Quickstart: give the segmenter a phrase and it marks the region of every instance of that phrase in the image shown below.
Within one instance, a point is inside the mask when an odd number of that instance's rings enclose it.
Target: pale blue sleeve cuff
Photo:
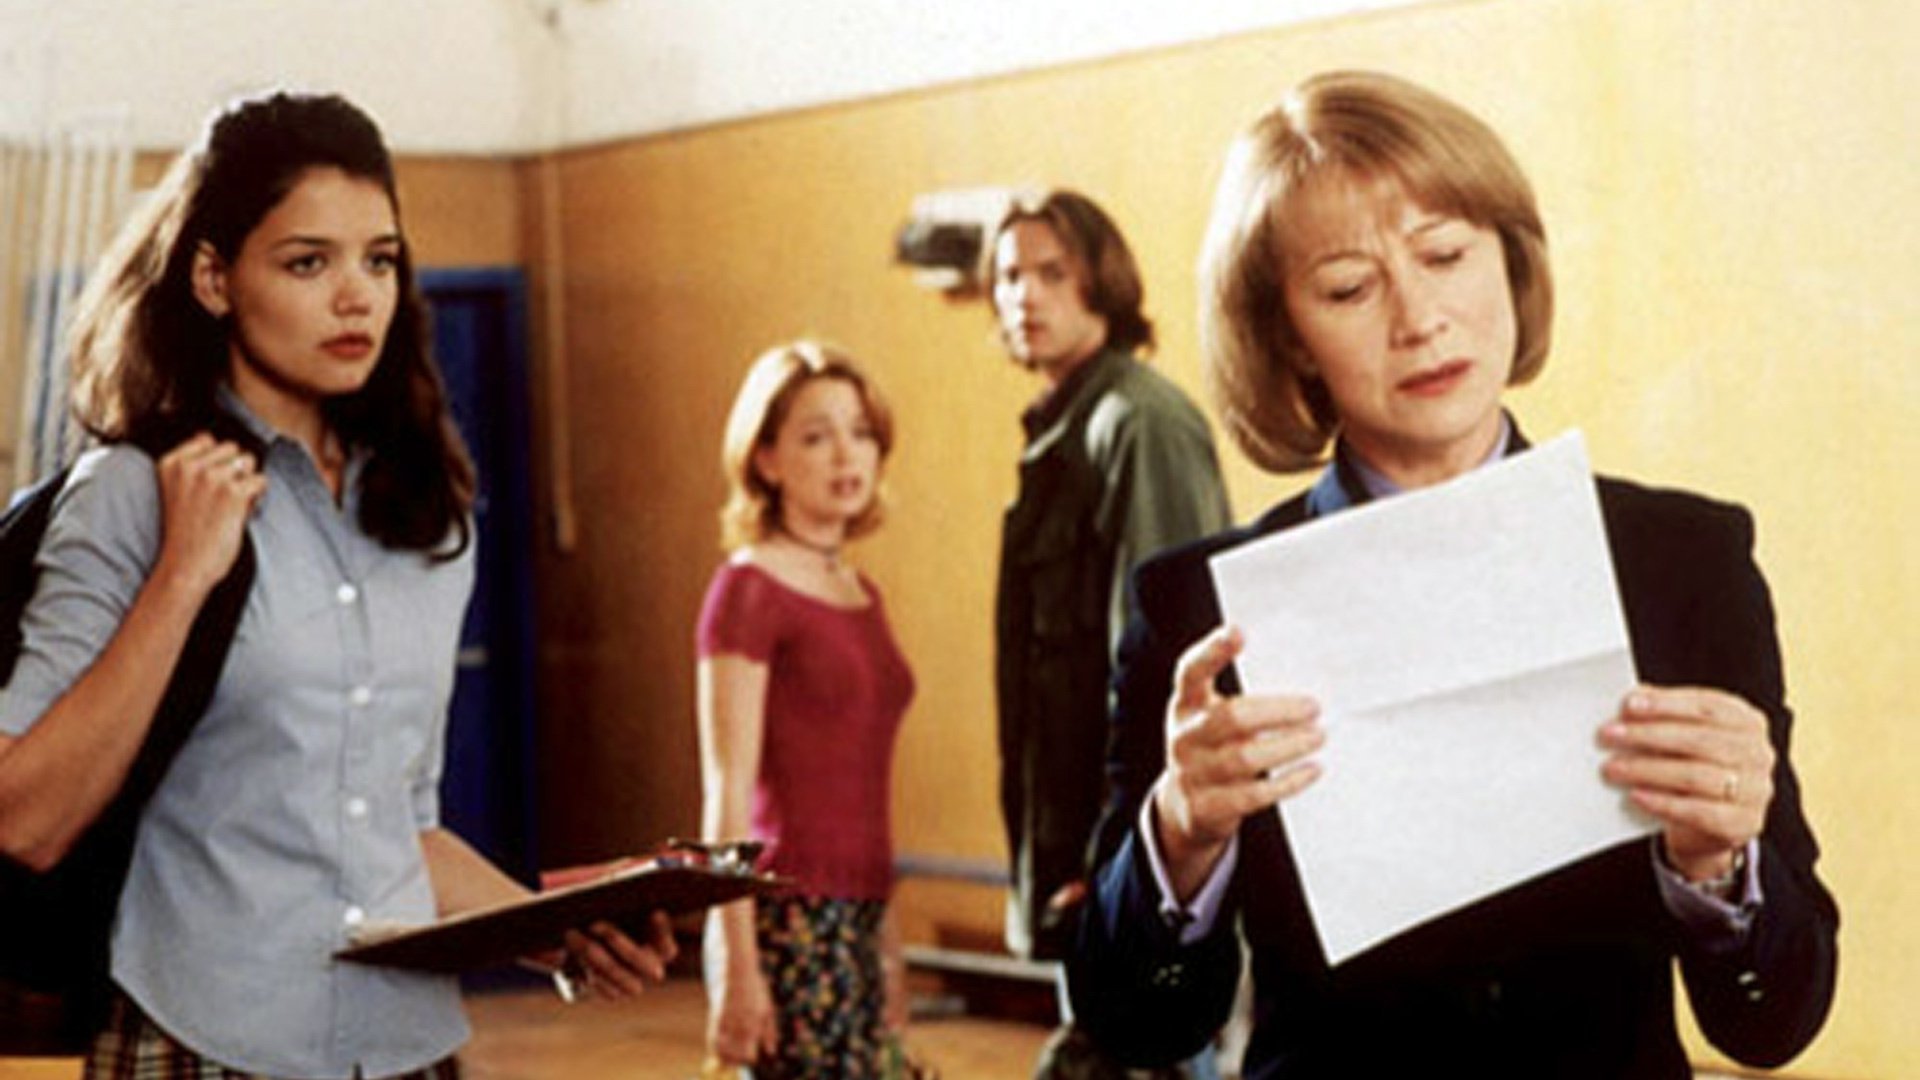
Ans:
[[[1744,865],[1738,897],[1732,900],[1724,899],[1689,882],[1661,858],[1657,839],[1650,847],[1657,881],[1665,907],[1690,933],[1698,944],[1709,951],[1722,951],[1734,948],[1743,942],[1763,901],[1759,870],[1760,852],[1757,840],[1749,841],[1744,850]]]
[[[1237,862],[1238,837],[1236,832],[1209,876],[1191,902],[1183,906],[1176,898],[1159,844],[1152,796],[1143,801],[1138,826],[1147,860],[1160,897],[1159,912],[1166,924],[1179,928],[1178,944],[1185,946],[1199,942],[1211,932],[1216,922]]]

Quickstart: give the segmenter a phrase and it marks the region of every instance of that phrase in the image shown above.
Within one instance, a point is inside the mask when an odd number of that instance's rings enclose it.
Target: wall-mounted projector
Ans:
[[[902,225],[895,238],[895,261],[913,269],[915,284],[950,294],[972,295],[980,292],[980,276],[986,240],[1018,191],[1009,187],[983,187],[941,191],[915,196],[908,221]]]

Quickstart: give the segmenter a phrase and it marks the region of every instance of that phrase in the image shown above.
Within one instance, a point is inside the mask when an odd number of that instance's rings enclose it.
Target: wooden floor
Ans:
[[[678,977],[636,1002],[585,1001],[568,1007],[549,992],[499,992],[468,998],[475,1036],[463,1058],[470,1080],[690,1080],[699,1076],[704,1044],[705,1002],[699,983]],[[1027,1023],[966,1017],[920,1019],[908,1029],[908,1050],[938,1068],[942,1080],[1018,1080],[1027,1076],[1049,1029]]]
[[[697,1080],[702,1059],[704,1003],[698,982],[678,977],[636,1003],[589,1002],[568,1006],[546,991],[499,991],[469,996],[468,1005],[475,1036],[462,1058],[469,1080]],[[914,1053],[938,1068],[942,1080],[1025,1080],[1049,1029],[1042,1025],[961,1016],[919,1020],[909,1031],[908,1042]],[[74,1080],[80,1070],[76,1059],[0,1059],[0,1080]],[[1696,1080],[1738,1080],[1733,1075],[1700,1070]]]
[[[469,1080],[695,1080],[703,1058],[704,998],[698,981],[677,977],[636,1001],[563,1003],[549,990],[504,990],[470,995],[467,1002],[475,1037],[461,1057]],[[1015,1080],[1030,1076],[1033,1062],[1049,1031],[1041,1025],[961,1016],[922,1019],[909,1028],[908,1049],[937,1068],[942,1080]],[[79,1073],[76,1060],[0,1059],[0,1080],[71,1080]]]

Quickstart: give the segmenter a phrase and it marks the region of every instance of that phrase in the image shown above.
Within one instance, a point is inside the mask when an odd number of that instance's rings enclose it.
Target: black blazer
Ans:
[[[1307,495],[1282,504],[1253,524],[1165,554],[1139,568],[1116,680],[1111,802],[1096,883],[1068,974],[1078,1020],[1117,1056],[1144,1064],[1177,1061],[1200,1050],[1226,1020],[1242,960],[1236,924],[1250,949],[1255,1022],[1243,1069],[1247,1077],[1412,1075],[1690,1077],[1675,1027],[1671,966],[1676,957],[1696,1015],[1713,1045],[1748,1065],[1776,1066],[1803,1050],[1823,1024],[1835,980],[1837,909],[1813,870],[1818,848],[1802,813],[1788,752],[1790,725],[1769,591],[1751,556],[1752,519],[1737,506],[1602,478],[1598,483],[1603,514],[1640,678],[1653,684],[1710,686],[1736,694],[1767,714],[1776,757],[1775,794],[1759,844],[1763,905],[1739,950],[1718,956],[1693,943],[1662,904],[1646,840],[1631,841],[1395,937],[1330,970],[1318,945],[1278,814],[1256,812],[1242,824],[1237,868],[1221,915],[1207,939],[1184,948],[1158,912],[1158,892],[1138,843],[1138,808],[1163,765],[1165,711],[1178,654],[1221,621],[1206,562],[1211,555],[1307,519]]]

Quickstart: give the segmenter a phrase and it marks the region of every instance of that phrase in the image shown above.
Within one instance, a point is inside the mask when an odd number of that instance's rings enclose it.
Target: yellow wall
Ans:
[[[410,240],[427,265],[442,267],[515,265],[523,262],[521,214],[526,198],[513,162],[477,158],[413,156],[399,160],[396,167]],[[0,476],[11,478],[14,442],[20,425],[19,393],[23,376],[10,352],[0,363]],[[132,181],[137,192],[159,181],[174,154],[143,151],[134,158]]]
[[[525,202],[517,168],[510,162],[481,158],[409,156],[396,162],[396,175],[407,235],[419,265],[437,268],[518,265],[524,261],[522,213]]]
[[[883,587],[923,687],[900,746],[895,828],[903,851],[998,859],[989,618],[999,510],[1010,493],[1019,438],[1014,416],[1037,387],[1003,360],[983,309],[921,292],[890,261],[890,239],[916,192],[992,182],[1078,185],[1103,200],[1135,241],[1164,343],[1160,365],[1196,391],[1191,269],[1221,148],[1283,86],[1327,66],[1379,67],[1421,80],[1469,104],[1502,131],[1536,182],[1550,230],[1561,297],[1553,362],[1513,404],[1536,438],[1582,425],[1601,469],[1739,499],[1757,512],[1800,724],[1794,752],[1843,919],[1840,999],[1824,1036],[1790,1071],[1829,1078],[1910,1075],[1920,1059],[1911,1003],[1920,998],[1920,873],[1897,843],[1920,825],[1920,788],[1904,781],[1920,753],[1920,716],[1899,691],[1920,615],[1911,549],[1920,408],[1902,378],[1920,353],[1912,179],[1920,170],[1912,111],[1920,86],[1907,52],[1920,35],[1920,12],[1900,0],[1487,0],[1442,4],[518,162],[415,157],[399,169],[411,238],[424,266],[524,264],[533,284],[537,364],[535,474],[540,533],[543,841],[553,863],[628,850],[695,827],[691,625],[716,549],[720,425],[738,377],[757,349],[799,333],[825,334],[865,357],[895,401],[900,427],[891,524],[857,553]],[[912,933],[992,935],[998,910],[992,893],[910,883],[899,898]],[[1229,483],[1243,519],[1298,486],[1257,472],[1228,450]]]
[[[525,201],[518,173],[511,162],[475,157],[410,155],[397,158],[395,168],[408,239],[420,264],[439,268],[514,265],[523,261],[520,219]],[[137,191],[158,182],[175,155],[144,151],[135,157],[133,183]]]
[[[896,403],[900,432],[892,523],[857,553],[885,590],[923,687],[900,746],[897,837],[904,851],[997,858],[990,613],[999,510],[1010,493],[1019,438],[1014,416],[1037,387],[1003,361],[982,309],[925,294],[889,262],[890,239],[915,193],[951,186],[1042,181],[1081,186],[1105,202],[1136,243],[1165,342],[1160,363],[1178,382],[1197,388],[1191,270],[1221,148],[1282,87],[1322,67],[1367,65],[1411,76],[1468,103],[1503,132],[1539,186],[1561,287],[1556,351],[1542,381],[1513,400],[1534,436],[1583,425],[1601,469],[1735,498],[1756,510],[1801,724],[1794,750],[1844,918],[1841,996],[1825,1035],[1795,1066],[1804,1075],[1867,1077],[1911,1072],[1920,1054],[1910,1017],[1920,994],[1920,873],[1894,840],[1920,824],[1920,793],[1905,779],[1920,756],[1920,725],[1896,666],[1915,653],[1916,585],[1903,527],[1915,523],[1916,397],[1902,380],[1920,347],[1913,307],[1915,232],[1907,202],[1920,167],[1911,110],[1920,90],[1908,52],[1920,25],[1904,0],[1828,4],[1825,0],[1493,0],[1428,7],[588,150],[525,166],[527,250],[548,304],[539,324],[565,343],[564,379],[541,384],[543,416],[566,415],[566,445],[542,445],[542,477],[560,453],[573,463],[539,492],[548,527],[563,493],[577,510],[577,546],[542,553],[545,833],[551,858],[590,857],[696,826],[691,626],[717,551],[719,433],[735,382],[757,349],[797,334],[826,334],[867,360]],[[993,902],[917,886],[902,897],[915,932],[931,933],[930,912],[991,930]],[[1242,518],[1294,488],[1229,454],[1230,485]]]

